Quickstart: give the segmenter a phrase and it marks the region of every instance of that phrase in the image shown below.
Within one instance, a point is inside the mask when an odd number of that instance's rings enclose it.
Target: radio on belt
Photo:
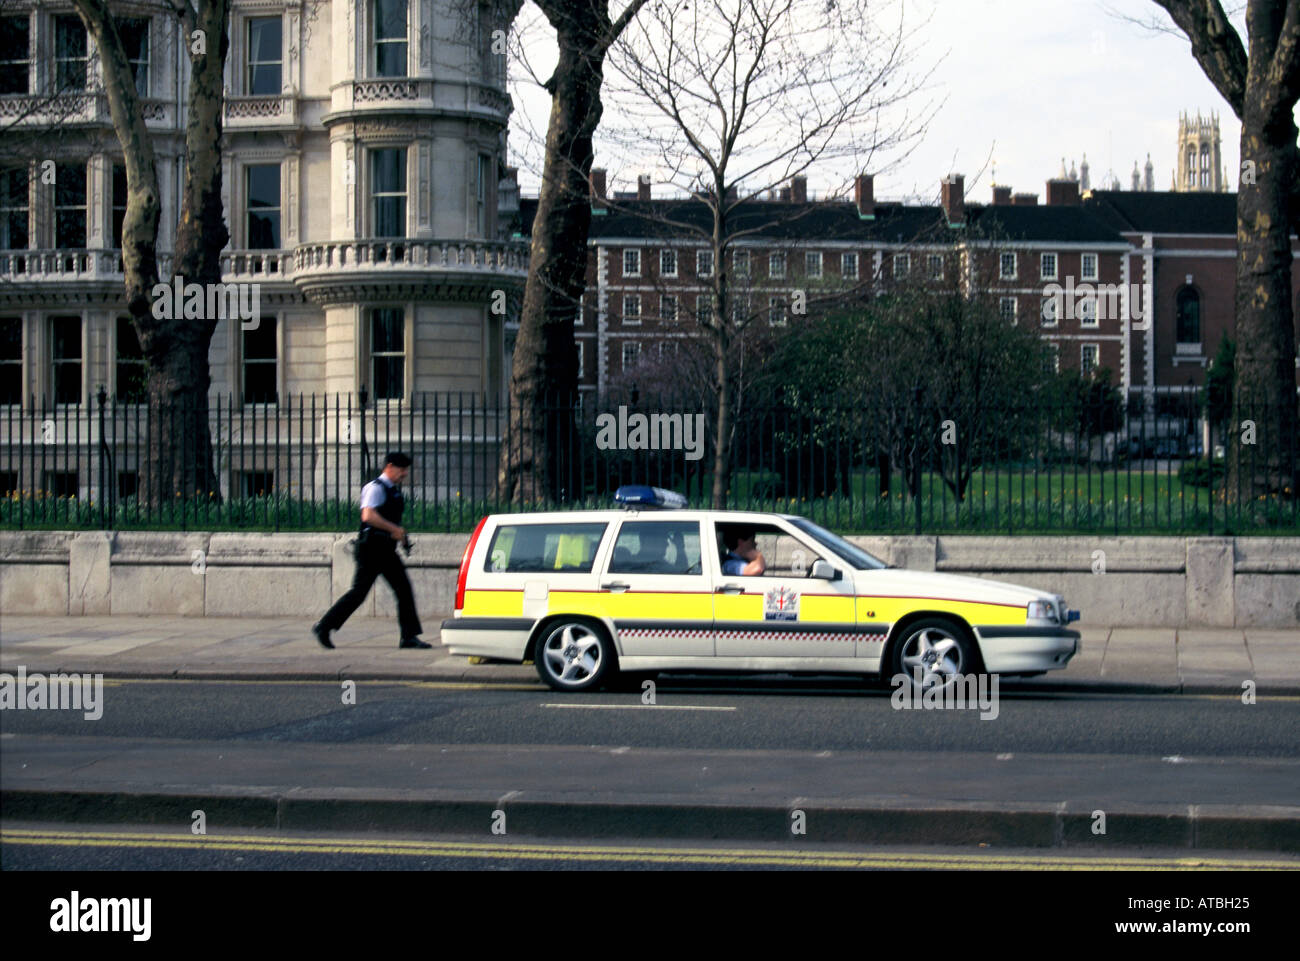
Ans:
[[[681,509],[689,506],[686,497],[679,493],[661,488],[644,485],[624,485],[617,489],[614,495],[614,500],[626,508],[665,509]]]

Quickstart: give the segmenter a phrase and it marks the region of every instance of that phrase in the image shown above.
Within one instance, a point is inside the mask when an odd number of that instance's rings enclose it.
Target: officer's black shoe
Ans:
[[[399,648],[408,648],[431,649],[432,645],[421,640],[417,637],[413,637],[403,638],[399,643]]]
[[[321,646],[328,649],[333,649],[335,647],[330,639],[330,630],[323,627],[319,621],[311,629]]]

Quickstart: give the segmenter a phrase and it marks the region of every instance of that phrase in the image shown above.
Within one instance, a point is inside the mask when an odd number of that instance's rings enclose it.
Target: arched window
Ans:
[[[1211,181],[1210,151],[1208,145],[1202,145],[1201,150],[1200,179],[1200,186],[1209,188]]]
[[[1183,287],[1178,294],[1176,301],[1176,343],[1201,344],[1200,302],[1199,294],[1191,287]]]
[[[1189,146],[1187,151],[1185,183],[1189,188],[1195,185],[1196,181],[1196,148],[1193,146]]]

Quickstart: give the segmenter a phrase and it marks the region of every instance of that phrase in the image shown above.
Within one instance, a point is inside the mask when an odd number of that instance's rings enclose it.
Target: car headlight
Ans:
[[[1027,609],[1027,616],[1029,620],[1043,620],[1055,622],[1059,619],[1053,601],[1039,600],[1029,602]]]

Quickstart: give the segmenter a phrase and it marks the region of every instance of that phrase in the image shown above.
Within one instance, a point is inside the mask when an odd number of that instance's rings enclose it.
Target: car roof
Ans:
[[[727,523],[753,523],[765,520],[778,519],[790,521],[804,519],[794,515],[770,512],[694,509],[652,509],[644,510],[615,508],[602,510],[583,510],[552,512],[535,512],[489,515],[489,519],[499,525],[505,523],[547,523],[566,522],[577,523],[608,522],[623,518],[675,520],[711,520]]]

